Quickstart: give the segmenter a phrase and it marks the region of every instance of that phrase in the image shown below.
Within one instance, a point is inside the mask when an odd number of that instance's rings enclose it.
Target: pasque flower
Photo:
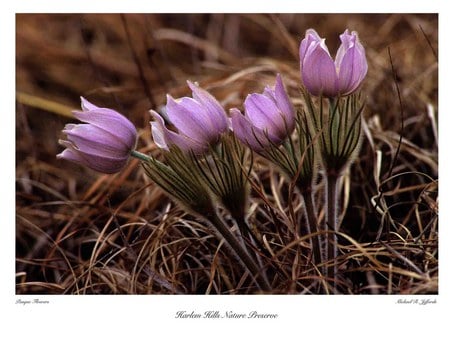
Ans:
[[[345,96],[351,94],[359,87],[367,72],[368,67],[364,49],[359,40],[357,33],[346,31],[340,35],[341,44],[338,50],[334,62],[331,57],[325,42],[314,29],[308,29],[300,45],[300,63],[303,82],[308,91],[313,95],[317,96],[321,94],[327,97]]]
[[[192,151],[198,154],[202,153],[208,150],[210,145],[216,143],[219,139],[220,135],[228,129],[228,122],[225,111],[218,101],[210,93],[189,81],[187,82],[192,92],[192,98],[186,97],[176,100],[169,95],[167,97],[166,112],[168,119],[177,132],[168,129],[163,118],[154,110],[150,111],[155,121],[151,122],[152,133],[154,141],[160,148],[168,150],[175,145],[185,152]]]
[[[81,103],[82,111],[77,111],[73,112],[74,116],[86,124],[67,124],[62,132],[67,135],[67,140],[59,140],[60,144],[64,145],[66,148],[63,152],[57,155],[57,158],[63,158],[81,164],[99,172],[111,174],[120,171],[126,164],[130,155],[136,144],[137,136],[137,132],[135,126],[125,117],[116,111],[106,108],[99,108],[81,96]]]
[[[244,103],[245,115],[235,108],[231,109],[231,120],[233,132],[239,140],[258,153],[271,145],[279,145],[292,132],[295,126],[295,111],[285,89],[280,75],[278,74],[274,88],[266,87],[263,94],[255,93],[248,95]]]

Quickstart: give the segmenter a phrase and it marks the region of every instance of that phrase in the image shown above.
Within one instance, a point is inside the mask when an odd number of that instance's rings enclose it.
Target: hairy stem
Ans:
[[[253,253],[252,257],[254,257],[261,268],[259,269],[263,275],[263,277],[267,280],[266,270],[264,269],[264,265],[261,259],[261,253],[267,257],[270,257],[270,253],[266,250],[260,240],[256,236],[253,232],[249,224],[245,218],[240,216],[239,217],[235,216],[237,217],[233,217],[244,239],[245,244],[246,243],[251,254]]]
[[[318,223],[315,211],[314,203],[313,201],[311,188],[302,192],[303,199],[304,199],[306,214],[308,221],[309,226],[312,234],[317,234],[312,237],[312,247],[314,259],[314,263],[319,266],[322,262],[321,251],[321,247],[318,232]]]
[[[225,240],[229,245],[252,275],[254,279],[260,288],[265,291],[271,291],[271,288],[268,282],[261,273],[260,269],[254,259],[250,256],[245,248],[241,244],[237,238],[232,233],[229,228],[217,214],[218,213],[212,213],[208,219],[217,231],[222,235]]]
[[[332,282],[332,284],[335,288],[335,279],[337,272],[337,265],[336,261],[337,253],[337,217],[336,219],[337,211],[337,198],[336,194],[337,190],[337,182],[338,176],[333,174],[328,174],[327,179],[327,212],[328,238],[328,269],[327,271],[328,277]]]
[[[150,158],[149,156],[135,150],[132,150],[130,153],[130,155],[142,161],[147,162],[151,159]]]

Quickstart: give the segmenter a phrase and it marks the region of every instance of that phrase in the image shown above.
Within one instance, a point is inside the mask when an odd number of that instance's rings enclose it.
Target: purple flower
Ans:
[[[81,164],[99,172],[110,174],[118,172],[126,165],[131,151],[135,148],[137,137],[137,132],[135,127],[129,120],[119,113],[111,109],[105,108],[99,108],[81,97],[81,103],[82,111],[77,111],[73,112],[75,118],[87,124],[67,124],[62,132],[67,135],[67,140],[59,140],[60,144],[64,145],[66,148],[63,152],[57,155],[57,158],[63,158]]]
[[[348,30],[340,35],[341,43],[334,62],[325,44],[325,39],[321,39],[317,32],[312,29],[308,29],[300,45],[300,61],[303,83],[310,93],[317,96],[321,94],[328,97],[345,96],[354,92],[360,85],[367,73],[368,67],[364,48],[359,41],[358,35],[354,31],[350,34]]]
[[[231,109],[231,119],[233,132],[240,141],[246,144],[252,149],[257,152],[261,152],[264,148],[282,143],[285,138],[291,133],[295,126],[295,111],[285,89],[280,75],[278,74],[276,80],[275,88],[266,87],[262,95],[257,93],[248,95],[244,103],[245,112],[245,116],[236,108]]]
[[[155,121],[151,122],[152,133],[154,141],[160,148],[167,150],[174,145],[178,147],[185,152],[192,151],[198,154],[208,151],[210,145],[216,143],[219,139],[220,135],[228,129],[228,122],[226,114],[223,108],[213,96],[203,89],[189,81],[187,82],[192,92],[192,98],[186,97],[176,100],[169,95],[167,97],[167,103],[165,108],[168,119],[172,125],[176,128],[176,132],[168,129],[165,125],[164,119],[158,113],[153,110],[150,111]]]

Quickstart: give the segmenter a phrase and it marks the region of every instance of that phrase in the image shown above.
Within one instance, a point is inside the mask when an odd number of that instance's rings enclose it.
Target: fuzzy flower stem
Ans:
[[[250,226],[245,218],[246,217],[239,217],[233,216],[234,219],[236,223],[241,231],[243,236],[249,241],[254,243],[258,248],[262,252],[267,255],[267,251],[265,251],[265,249],[262,244],[253,232],[250,227]]]
[[[244,241],[248,244],[249,248],[253,254],[252,256],[255,258],[261,268],[260,270],[264,277],[267,281],[267,276],[260,254],[258,250],[267,257],[270,257],[270,253],[264,247],[260,240],[255,235],[245,217],[233,217],[241,233],[244,238]]]
[[[130,154],[132,156],[142,161],[147,162],[150,160],[150,157],[142,153],[135,150],[132,150]]]
[[[312,196],[312,189],[302,190],[302,194],[304,201],[305,205],[306,215],[310,227],[311,233],[316,234],[316,235],[312,237],[312,247],[314,259],[314,263],[317,265],[320,265],[322,261],[321,252],[321,247],[318,232],[318,223],[315,211],[314,204]]]
[[[328,225],[328,260],[330,260],[328,267],[328,278],[332,281],[332,285],[335,287],[336,286],[335,279],[337,272],[337,264],[336,260],[337,254],[337,238],[336,234],[337,230],[337,195],[336,197],[338,175],[333,174],[329,173],[327,177],[327,220],[326,224]]]
[[[233,234],[229,229],[229,228],[217,214],[215,211],[214,213],[210,214],[208,218],[209,222],[211,222],[215,229],[222,235],[225,240],[240,259],[245,266],[250,272],[259,286],[262,290],[268,292],[272,290],[268,282],[261,273],[260,269],[257,264],[244,248],[239,241]]]

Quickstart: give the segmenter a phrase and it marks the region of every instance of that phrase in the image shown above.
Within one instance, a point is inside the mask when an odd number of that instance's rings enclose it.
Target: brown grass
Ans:
[[[364,141],[359,155],[339,186],[342,198],[339,249],[340,290],[348,294],[436,294],[438,290],[438,153],[437,127],[438,67],[437,15],[355,15],[239,14],[147,15],[17,15],[16,210],[16,293],[24,294],[244,294],[257,292],[250,277],[207,226],[178,207],[148,179],[135,159],[122,172],[113,176],[102,175],[68,162],[55,160],[61,149],[57,142],[64,124],[72,121],[69,112],[79,106],[79,96],[83,95],[96,104],[119,110],[135,123],[140,132],[139,151],[156,155],[158,151],[151,140],[148,110],[165,104],[165,92],[176,97],[190,95],[185,80],[194,80],[213,93],[227,108],[240,107],[246,95],[274,82],[275,74],[281,72],[296,107],[301,107],[298,44],[306,29],[312,27],[325,37],[332,54],[338,46],[338,36],[346,27],[358,31],[367,51],[369,71],[363,87],[366,98]],[[249,209],[249,222],[271,256],[263,258],[274,293],[314,293],[318,285],[328,288],[328,283],[312,263],[308,237],[303,229],[304,217],[297,193],[288,201],[288,184],[278,171],[261,158],[256,158],[252,180],[253,187]],[[319,222],[323,222],[323,182],[319,176],[316,198]],[[387,49],[391,54],[402,102],[400,106]],[[289,201],[293,205],[294,215],[289,211]],[[402,131],[402,142],[396,158]]]

